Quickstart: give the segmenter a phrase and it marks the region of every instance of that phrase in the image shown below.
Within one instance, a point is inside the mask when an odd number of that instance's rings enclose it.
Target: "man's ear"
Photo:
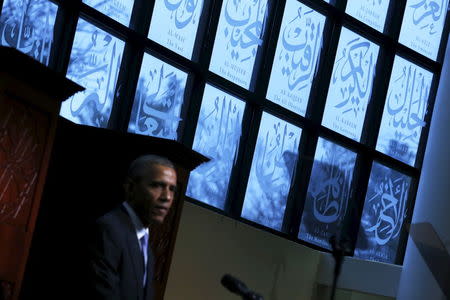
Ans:
[[[127,200],[131,198],[133,198],[132,197],[134,193],[134,181],[132,179],[128,178],[124,181],[123,187],[125,194],[125,198],[126,196]]]

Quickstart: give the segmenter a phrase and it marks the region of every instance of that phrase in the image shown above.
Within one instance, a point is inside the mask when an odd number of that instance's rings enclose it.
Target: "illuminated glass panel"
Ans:
[[[110,116],[114,95],[115,88],[122,58],[124,46],[124,42],[110,34],[79,18],[67,73],[67,77],[87,89],[76,94],[62,103],[60,114],[64,117],[76,123],[98,127],[106,128]]]
[[[111,18],[117,21],[126,26],[128,26],[130,21],[133,7],[134,3],[134,0],[107,0],[109,1],[101,0],[83,0],[82,2],[88,5]]]
[[[389,6],[390,0],[347,0],[346,13],[354,17],[364,23],[374,28],[380,32],[383,32],[386,17]]]
[[[305,204],[298,237],[301,239],[324,248],[331,249],[329,242],[331,236],[338,235],[347,210],[349,201],[351,184],[356,157],[355,153],[322,138],[319,138],[317,147]]]
[[[322,124],[327,127],[354,140],[359,141],[366,113],[366,109],[371,95],[372,88],[379,48],[379,46],[351,31],[343,27],[341,34],[334,64],[330,86],[328,92]]]
[[[449,0],[407,0],[406,6],[399,38],[399,42],[431,59],[436,60],[441,40],[442,33],[448,6]]]
[[[58,6],[49,1],[41,0],[30,0],[26,1],[20,0],[4,0],[0,18],[0,23],[1,45],[15,48],[24,53],[32,57],[42,63],[48,65],[50,56],[50,52],[53,41],[53,30]]]
[[[263,112],[261,121],[251,168],[241,216],[252,221],[277,230],[281,230],[286,203],[291,184],[291,181],[297,160],[298,156],[298,147],[301,134],[301,129],[271,115]]]
[[[129,124],[128,131],[133,133],[169,139],[178,140],[177,130],[182,120],[180,116],[184,97],[184,93],[188,74],[180,70],[146,53],[145,52],[139,76],[138,83]]]
[[[380,128],[376,149],[408,164],[414,165],[421,134],[422,128],[426,126],[424,119],[427,111],[429,94],[433,75],[424,69],[396,55],[394,62]]]
[[[228,0],[224,0],[222,6],[209,69],[213,72],[235,83],[240,86],[249,89],[257,52],[263,41],[262,39],[267,12],[267,0],[242,1]]]
[[[203,4],[203,0],[179,0],[175,1],[171,0],[156,0],[148,37],[169,49],[189,59],[191,59],[200,17],[202,12]]]
[[[396,255],[401,229],[407,213],[406,208],[408,194],[411,182],[411,178],[396,171],[377,163],[374,163],[372,169],[362,215],[361,223],[355,250],[355,256],[365,259],[390,263],[394,263]]]
[[[322,44],[322,34],[325,21],[325,17],[306,6],[295,0],[288,0],[286,4],[276,51],[266,98],[300,115],[304,116],[306,111],[307,104]]]
[[[220,90],[209,85],[206,85],[192,149],[212,159],[210,161],[201,165],[191,172],[187,189],[187,195],[198,200],[221,209],[224,208],[227,195],[229,181],[236,157],[241,135],[242,119],[244,112],[245,106],[244,102]]]

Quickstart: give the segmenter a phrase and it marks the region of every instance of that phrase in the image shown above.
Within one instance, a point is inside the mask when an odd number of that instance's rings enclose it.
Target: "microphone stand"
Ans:
[[[344,255],[350,251],[345,247],[343,247],[343,243],[341,240],[337,243],[336,238],[337,237],[333,236],[330,239],[330,243],[332,247],[332,253],[335,263],[333,277],[332,289],[331,293],[330,300],[334,300],[335,298],[335,294],[337,286],[337,281],[340,274],[341,269],[344,258]]]

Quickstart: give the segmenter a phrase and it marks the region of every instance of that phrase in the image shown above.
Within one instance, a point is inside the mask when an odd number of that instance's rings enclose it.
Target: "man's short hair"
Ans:
[[[161,156],[150,154],[148,155],[144,155],[140,156],[133,161],[129,166],[127,174],[127,178],[131,179],[135,181],[140,179],[151,166],[156,165],[160,165],[175,169],[175,166],[168,158]]]

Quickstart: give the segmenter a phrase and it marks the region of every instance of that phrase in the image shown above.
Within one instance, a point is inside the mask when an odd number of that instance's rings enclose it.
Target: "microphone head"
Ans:
[[[247,294],[249,290],[248,289],[245,284],[236,278],[229,274],[225,274],[222,278],[221,280],[221,284],[231,292],[239,295],[243,295]]]

